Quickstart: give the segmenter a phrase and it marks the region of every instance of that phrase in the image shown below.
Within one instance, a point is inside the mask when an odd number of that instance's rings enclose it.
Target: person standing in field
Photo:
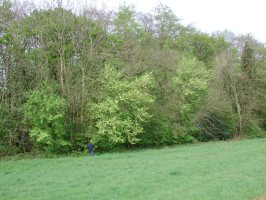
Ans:
[[[92,156],[94,155],[94,145],[91,140],[90,140],[87,146],[88,147],[88,151],[91,157]]]

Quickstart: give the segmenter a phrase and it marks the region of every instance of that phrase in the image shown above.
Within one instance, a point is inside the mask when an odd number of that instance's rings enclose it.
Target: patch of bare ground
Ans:
[[[261,195],[263,196],[256,197],[254,200],[266,200],[266,195]]]

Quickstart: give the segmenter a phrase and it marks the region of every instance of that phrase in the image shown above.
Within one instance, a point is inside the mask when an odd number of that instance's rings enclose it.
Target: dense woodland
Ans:
[[[198,141],[223,140],[237,138],[266,137],[266,46],[249,35],[237,35],[229,31],[216,32],[211,34],[204,33],[191,25],[184,25],[168,6],[160,4],[149,13],[142,13],[135,10],[134,6],[123,4],[115,11],[91,5],[74,10],[57,2],[45,8],[39,8],[29,4],[18,4],[5,0],[0,0],[0,156],[26,152],[39,152],[62,153],[84,150],[89,138],[94,142],[98,150],[108,151],[117,148],[150,147],[166,145],[190,143]]]

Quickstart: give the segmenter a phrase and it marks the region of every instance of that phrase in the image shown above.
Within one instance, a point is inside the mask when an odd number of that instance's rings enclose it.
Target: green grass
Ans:
[[[248,140],[189,145],[155,150],[145,150],[132,152],[97,154],[92,158],[87,156],[81,157],[66,157],[51,159],[39,159],[10,161],[4,160],[0,161],[0,199],[5,200],[20,199],[18,200],[56,199],[91,199],[95,200],[106,199],[112,199],[116,200],[120,199],[149,200],[163,199],[198,200],[250,200],[258,196],[266,194],[266,139],[258,139],[254,140]]]

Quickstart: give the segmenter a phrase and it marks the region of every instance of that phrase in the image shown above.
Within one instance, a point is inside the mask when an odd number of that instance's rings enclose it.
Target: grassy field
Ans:
[[[266,139],[257,139],[255,140],[249,140],[188,145],[161,149],[157,150],[145,150],[132,152],[97,154],[92,158],[87,156],[81,157],[65,157],[53,159],[39,159],[12,161],[4,160],[0,161],[0,199],[5,200],[20,199],[18,200],[45,199],[49,200],[56,199],[71,199],[75,200],[82,199],[91,199],[95,200],[106,199],[115,199],[154,200],[158,199],[203,200],[251,200],[258,196],[266,195]]]

